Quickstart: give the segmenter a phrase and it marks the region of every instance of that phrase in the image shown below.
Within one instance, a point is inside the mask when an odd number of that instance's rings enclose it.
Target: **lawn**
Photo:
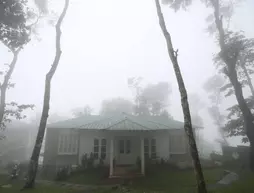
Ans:
[[[144,193],[142,192],[151,193],[161,192],[180,193],[193,193],[197,190],[195,187],[196,183],[194,174],[192,170],[180,171],[167,171],[161,168],[156,168],[156,172],[151,170],[146,177],[138,178],[134,179],[130,181],[129,187],[132,193]],[[119,193],[123,191],[103,187],[96,190],[92,190],[78,189],[71,187],[63,187],[58,184],[51,185],[41,184],[37,184],[35,189],[31,191],[23,191],[26,193],[28,192],[31,193],[83,193],[89,192],[98,193]],[[237,182],[227,187],[220,188],[210,192],[211,193],[247,193],[251,192],[254,188],[254,175],[249,173],[245,173],[244,178],[242,178]],[[102,179],[95,175],[91,176],[91,174],[87,175],[83,174],[79,174],[68,180],[74,183],[78,183],[74,180],[78,180],[79,183],[88,184],[100,184]],[[204,174],[207,184],[214,184],[221,178],[223,170],[218,168],[219,169],[208,169],[204,170]],[[9,188],[0,188],[0,193],[17,193],[20,189],[22,187],[23,183],[17,181],[13,183],[13,187]],[[2,184],[6,182],[3,176],[0,176],[0,183]]]

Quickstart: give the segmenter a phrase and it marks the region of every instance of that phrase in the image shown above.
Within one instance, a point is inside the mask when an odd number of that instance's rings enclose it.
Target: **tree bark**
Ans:
[[[253,115],[248,107],[243,95],[242,87],[239,81],[238,82],[238,78],[236,70],[236,66],[238,54],[235,55],[235,57],[229,57],[227,53],[227,47],[225,43],[225,33],[223,28],[222,17],[220,14],[219,0],[210,0],[211,3],[214,9],[214,15],[216,27],[219,33],[219,43],[221,52],[221,56],[223,60],[227,67],[225,69],[225,73],[229,78],[229,79],[233,86],[235,93],[236,98],[239,105],[239,107],[243,115],[246,134],[249,140],[250,144],[250,168],[253,172],[254,170],[254,122],[253,124],[254,119]]]
[[[56,51],[55,58],[51,67],[49,71],[46,75],[45,85],[44,96],[43,107],[42,114],[39,126],[39,130],[37,136],[35,144],[30,161],[28,171],[28,176],[25,184],[22,190],[25,189],[32,188],[34,187],[38,166],[38,162],[42,144],[45,132],[50,104],[50,96],[51,82],[52,78],[54,75],[59,63],[61,55],[62,54],[60,42],[61,38],[61,25],[64,18],[66,14],[69,4],[69,0],[65,0],[65,3],[64,8],[56,25]]]
[[[159,23],[164,36],[166,41],[169,56],[173,65],[173,66],[178,84],[181,97],[182,111],[183,109],[184,119],[184,129],[189,141],[189,145],[194,167],[197,183],[198,193],[207,193],[206,185],[203,174],[202,169],[199,158],[199,156],[195,139],[192,127],[191,118],[188,101],[186,88],[185,87],[184,81],[182,77],[177,57],[178,55],[177,51],[174,50],[171,39],[171,36],[167,30],[164,18],[162,13],[160,4],[159,0],[155,0],[155,2],[157,10],[157,14],[159,19]]]
[[[242,68],[247,80],[247,83],[249,87],[253,97],[254,97],[254,88],[250,77],[247,70],[245,65],[244,62],[245,61],[240,61],[241,68]]]
[[[3,126],[4,116],[6,104],[6,90],[7,92],[9,82],[16,65],[18,57],[19,51],[20,53],[21,48],[20,47],[17,51],[12,50],[13,56],[13,58],[8,70],[4,78],[4,80],[2,84],[0,86],[1,93],[0,100],[0,129],[4,127],[1,126]]]

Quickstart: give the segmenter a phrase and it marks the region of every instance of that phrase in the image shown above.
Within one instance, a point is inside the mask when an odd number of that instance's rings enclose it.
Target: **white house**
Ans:
[[[82,155],[93,153],[97,163],[99,163],[99,158],[103,160],[104,164],[109,166],[109,173],[110,177],[115,176],[115,166],[119,167],[129,165],[135,165],[138,157],[141,161],[141,174],[145,175],[145,158],[148,157],[153,160],[159,160],[164,159],[165,161],[176,162],[190,160],[190,157],[185,133],[183,129],[183,123],[178,121],[159,116],[134,116],[123,113],[123,114],[110,117],[108,116],[91,115],[60,122],[48,125],[45,145],[44,160],[43,162],[44,166],[50,166],[77,165],[81,164]]]

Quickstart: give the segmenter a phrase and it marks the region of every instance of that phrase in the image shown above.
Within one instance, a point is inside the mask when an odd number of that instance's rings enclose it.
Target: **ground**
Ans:
[[[152,193],[158,192],[183,193],[194,193],[196,189],[194,184],[196,184],[194,174],[192,170],[180,171],[166,171],[156,167],[156,172],[151,170],[148,176],[144,178],[138,178],[134,180],[128,180],[128,186],[131,190],[132,193],[141,193],[145,192]],[[106,184],[115,183],[121,181],[107,181],[103,180],[99,177],[93,176],[90,174],[77,174],[74,177],[69,179],[69,183],[83,183],[83,186],[64,186],[58,183],[49,184],[43,183],[37,184],[36,189],[29,191],[25,191],[23,192],[36,193],[79,193],[93,192],[96,193],[108,193],[113,192],[117,193],[124,192],[119,188],[108,186],[98,186],[94,184]],[[245,173],[243,178],[231,185],[227,187],[223,187],[210,191],[212,193],[247,193],[251,192],[254,188],[254,175],[249,173]],[[222,177],[223,170],[220,168],[215,169],[208,169],[204,170],[204,175],[208,186],[213,185]],[[12,188],[4,188],[0,189],[0,193],[16,193],[22,186],[23,182],[14,182]],[[0,181],[1,184],[6,183],[5,177],[1,176]],[[86,189],[86,187],[96,187],[96,190]],[[89,184],[94,186],[86,186]]]

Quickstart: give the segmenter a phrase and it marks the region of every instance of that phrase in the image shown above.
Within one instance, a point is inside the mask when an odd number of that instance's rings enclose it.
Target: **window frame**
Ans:
[[[126,139],[125,142],[125,154],[131,154],[131,140],[130,139]]]
[[[157,142],[155,138],[152,138],[151,141],[150,145],[151,149],[150,147],[151,151],[151,159],[157,159]],[[153,150],[154,147],[154,152]]]
[[[93,156],[95,160],[98,160],[99,159],[100,149],[100,140],[98,138],[94,138],[93,143]],[[95,143],[97,140],[98,143],[97,144]],[[97,151],[94,150],[97,149]]]
[[[78,135],[75,133],[60,133],[58,139],[58,155],[74,155],[78,154]]]
[[[150,146],[149,139],[148,138],[144,138],[144,157],[147,159],[151,158],[150,157]]]
[[[106,138],[102,138],[101,140],[100,153],[100,158],[103,160],[105,160],[107,156],[107,139]],[[105,144],[103,144],[103,141],[105,141]]]

